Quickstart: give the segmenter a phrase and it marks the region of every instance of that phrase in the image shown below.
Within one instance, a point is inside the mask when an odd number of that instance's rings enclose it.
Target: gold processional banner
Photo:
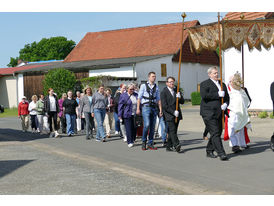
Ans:
[[[222,50],[225,50],[229,48],[234,47],[240,51],[243,42],[247,42],[250,51],[254,48],[261,50],[261,46],[267,49],[267,50],[271,48],[271,45],[274,45],[274,20],[225,20],[220,23],[221,27]],[[207,50],[216,51],[216,49],[219,45],[219,30],[218,23],[212,23],[214,24],[203,25],[191,28],[188,28],[189,39],[191,51],[193,52],[200,53],[203,49]]]

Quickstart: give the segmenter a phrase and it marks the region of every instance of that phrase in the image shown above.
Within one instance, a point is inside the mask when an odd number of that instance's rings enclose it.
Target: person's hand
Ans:
[[[250,129],[250,131],[252,131],[252,127],[250,121],[245,127],[248,129]]]
[[[227,106],[227,104],[225,103],[221,105],[221,108],[223,111],[226,110]]]
[[[162,111],[159,112],[159,117],[162,117],[163,115]]]
[[[20,119],[20,116],[17,117]]]
[[[181,98],[181,95],[179,91],[176,95],[176,98]]]
[[[179,116],[179,111],[175,110],[174,112],[174,116],[177,117]]]
[[[137,115],[141,114],[140,113],[140,109],[137,109],[136,112]]]
[[[218,93],[219,97],[224,97],[225,96],[225,92],[223,91],[219,91]]]
[[[119,117],[120,124],[121,122],[122,124],[122,120],[123,121],[121,117]]]

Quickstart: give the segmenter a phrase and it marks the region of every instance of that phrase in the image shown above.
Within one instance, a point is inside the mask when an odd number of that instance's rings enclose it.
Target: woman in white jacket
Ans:
[[[32,96],[32,101],[29,105],[29,108],[28,108],[31,120],[32,133],[36,132],[40,132],[39,129],[37,114],[38,114],[37,111],[37,96],[35,95]]]

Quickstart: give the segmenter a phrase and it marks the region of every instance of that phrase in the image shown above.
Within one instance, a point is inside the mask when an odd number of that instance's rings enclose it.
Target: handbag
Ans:
[[[143,120],[142,115],[135,115],[133,119],[134,123],[134,127],[137,128],[143,126]]]

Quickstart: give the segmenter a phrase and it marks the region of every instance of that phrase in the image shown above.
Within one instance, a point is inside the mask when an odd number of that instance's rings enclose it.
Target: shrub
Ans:
[[[44,94],[46,95],[48,94],[47,90],[50,88],[53,88],[54,92],[57,93],[58,98],[61,98],[62,94],[63,93],[67,93],[69,89],[70,90],[74,91],[76,89],[74,89],[76,82],[76,78],[74,74],[68,70],[61,68],[57,68],[59,69],[54,69],[49,71],[48,74],[45,75],[45,78],[43,82],[44,90]]]
[[[201,99],[200,92],[192,92],[191,95],[191,99],[192,105],[200,105],[201,103]]]
[[[268,113],[265,111],[261,112],[258,114],[259,119],[260,118],[267,118],[268,117]]]
[[[274,116],[272,111],[269,116],[271,119],[274,119]]]

